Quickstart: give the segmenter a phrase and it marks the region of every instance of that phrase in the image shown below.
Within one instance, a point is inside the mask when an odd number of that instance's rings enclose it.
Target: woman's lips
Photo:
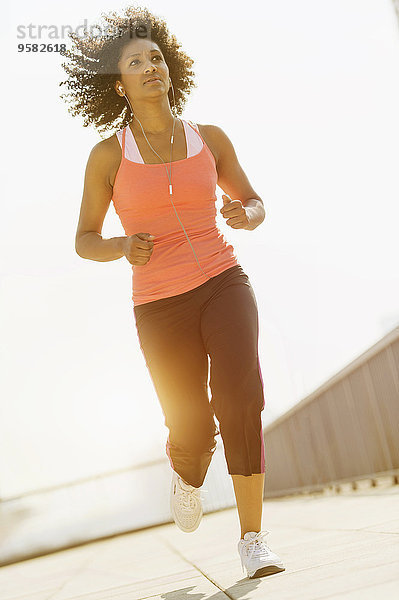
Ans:
[[[145,84],[149,84],[158,83],[156,82],[160,83],[161,81],[160,79],[157,79],[153,80],[145,82]]]

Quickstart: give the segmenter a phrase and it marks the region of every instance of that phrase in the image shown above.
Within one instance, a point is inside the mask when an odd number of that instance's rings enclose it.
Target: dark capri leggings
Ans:
[[[258,339],[259,335],[258,310],[254,292],[248,277],[239,264],[213,277],[201,285],[184,293],[135,306],[134,315],[141,349],[165,417],[165,424],[169,431],[165,449],[172,467],[187,483],[201,488],[216,447],[215,435],[221,434],[229,474],[251,475],[265,472],[265,463],[261,413],[265,405],[263,381],[258,354]],[[210,358],[210,376],[211,402],[208,395],[208,354]],[[220,432],[215,423],[214,414],[219,422]]]

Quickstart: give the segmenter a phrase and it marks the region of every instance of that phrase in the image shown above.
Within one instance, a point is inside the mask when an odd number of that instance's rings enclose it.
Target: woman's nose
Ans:
[[[147,71],[150,69],[151,71],[153,68],[153,66],[155,71],[157,69],[155,64],[154,63],[150,61],[148,64],[145,64],[144,70]]]

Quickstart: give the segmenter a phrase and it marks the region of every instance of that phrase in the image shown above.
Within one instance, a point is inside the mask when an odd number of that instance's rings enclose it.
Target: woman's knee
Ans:
[[[190,420],[185,419],[172,423],[168,423],[170,441],[177,446],[182,448],[195,454],[200,454],[207,451],[216,444],[215,437],[219,432],[215,424],[214,420],[202,422],[197,420]]]

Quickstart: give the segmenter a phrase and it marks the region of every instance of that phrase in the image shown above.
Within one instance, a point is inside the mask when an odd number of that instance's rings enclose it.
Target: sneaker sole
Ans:
[[[284,571],[285,571],[285,567],[280,567],[276,565],[269,565],[271,566],[266,566],[259,569],[252,575],[248,575],[249,578],[253,578],[262,577],[277,573]]]

